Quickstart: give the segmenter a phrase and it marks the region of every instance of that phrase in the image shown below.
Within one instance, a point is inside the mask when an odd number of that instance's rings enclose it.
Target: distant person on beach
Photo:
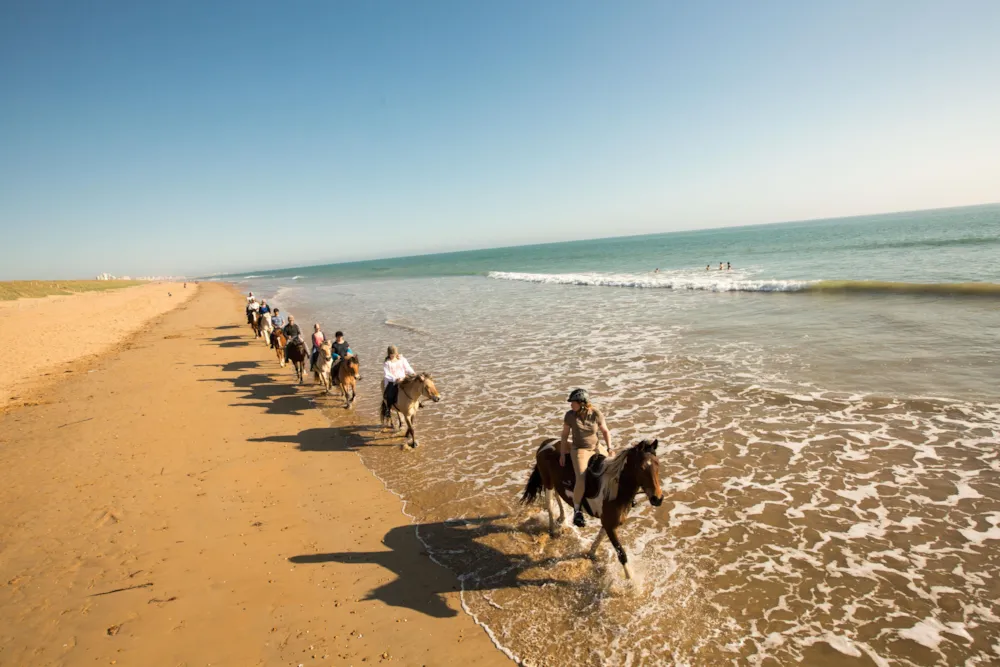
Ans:
[[[726,262],[726,271],[731,270],[731,264],[728,262]]]
[[[660,270],[658,269],[660,268],[656,268],[653,272],[658,274]]]
[[[353,353],[348,343],[345,339],[343,331],[337,331],[335,334],[335,340],[332,347],[334,361],[338,360],[338,359],[352,355]]]
[[[709,263],[707,266],[706,264],[706,271],[710,271],[711,267]]]
[[[248,296],[246,298],[248,304],[252,301],[254,300],[254,296],[252,292],[248,292]]]
[[[325,335],[322,331],[319,323],[314,323],[314,331],[312,335],[312,351],[310,359],[310,371],[311,371],[318,357],[320,348],[325,341]]]
[[[573,493],[574,525],[582,527],[586,524],[581,508],[585,487],[585,474],[589,461],[594,454],[600,453],[610,457],[614,454],[610,444],[610,433],[601,412],[590,403],[588,391],[579,388],[572,391],[568,399],[571,409],[565,413],[560,444],[560,466],[564,466],[567,452],[569,452],[575,475],[575,484]],[[599,447],[598,433],[604,438],[606,450]],[[572,433],[572,450],[568,439]]]
[[[723,269],[723,264],[721,261],[719,265],[719,270],[722,271]]]

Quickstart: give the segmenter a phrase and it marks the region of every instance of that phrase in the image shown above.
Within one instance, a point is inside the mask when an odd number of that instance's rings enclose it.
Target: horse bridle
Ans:
[[[399,386],[399,391],[405,395],[411,403],[415,399],[407,393],[402,383],[400,383]]]

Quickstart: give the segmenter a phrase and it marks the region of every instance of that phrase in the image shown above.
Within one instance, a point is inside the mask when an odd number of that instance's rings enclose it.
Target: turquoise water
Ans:
[[[402,498],[431,557],[459,574],[464,606],[504,649],[529,664],[628,665],[928,665],[993,664],[1000,661],[997,547],[1000,537],[1000,205],[534,246],[241,274],[230,278],[304,323],[344,330],[363,367],[352,426],[376,424],[381,360],[387,344],[397,344],[417,370],[432,372],[444,400],[420,410],[420,448],[405,453],[386,435],[361,436],[358,451],[366,465]],[[639,581],[625,582],[615,558],[606,554],[595,563],[579,558],[598,528],[567,528],[550,540],[540,510],[516,505],[540,438],[558,436],[568,390],[586,386],[605,414],[616,446],[659,437],[664,504],[656,509],[641,500],[621,534]],[[317,404],[344,424],[342,401],[317,395]]]
[[[607,273],[641,275],[659,268],[661,272],[715,269],[724,261],[760,280],[868,280],[921,283],[1000,282],[1000,204],[818,221],[718,229],[514,247],[232,274],[225,277],[288,278],[336,280],[486,275],[492,272],[547,274]]]

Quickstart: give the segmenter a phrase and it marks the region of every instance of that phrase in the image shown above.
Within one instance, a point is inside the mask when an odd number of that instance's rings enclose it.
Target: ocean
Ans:
[[[402,499],[430,556],[460,577],[463,605],[499,647],[528,665],[640,665],[986,665],[1000,660],[1000,204],[955,209],[560,243],[220,276],[269,300],[304,324],[320,322],[328,334],[341,328],[361,359],[363,376],[350,427],[342,427],[368,468]],[[559,436],[566,396],[573,387],[585,387],[606,415],[614,446],[621,448],[644,438],[659,438],[664,504],[656,509],[642,498],[620,533],[638,576],[629,583],[608,548],[595,563],[581,556],[597,532],[596,521],[549,538],[543,508],[517,505],[540,439]],[[433,373],[444,400],[420,411],[420,448],[410,452],[375,427],[382,359],[388,344],[397,344],[416,369]],[[316,403],[343,423],[341,402],[323,397]],[[372,595],[393,604],[392,580]]]

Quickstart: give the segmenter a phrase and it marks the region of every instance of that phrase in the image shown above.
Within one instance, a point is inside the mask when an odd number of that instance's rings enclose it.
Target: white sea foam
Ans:
[[[546,274],[492,271],[488,273],[488,277],[493,279],[548,284],[656,289],[691,290],[719,292],[791,292],[800,291],[814,283],[810,281],[772,280],[761,280],[741,279],[735,276],[718,276],[706,271],[706,276],[689,273],[632,274],[624,273],[582,273]]]

